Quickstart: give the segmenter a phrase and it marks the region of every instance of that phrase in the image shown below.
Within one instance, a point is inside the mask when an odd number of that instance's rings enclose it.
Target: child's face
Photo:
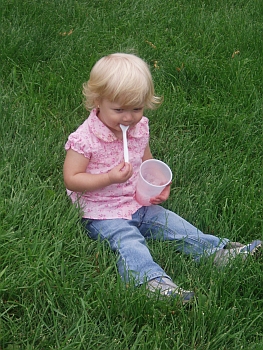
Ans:
[[[128,106],[130,107],[123,106],[117,102],[111,102],[107,99],[103,99],[98,102],[99,107],[98,118],[116,135],[121,132],[120,125],[121,124],[132,127],[136,125],[141,119],[143,115],[143,105],[137,106]]]

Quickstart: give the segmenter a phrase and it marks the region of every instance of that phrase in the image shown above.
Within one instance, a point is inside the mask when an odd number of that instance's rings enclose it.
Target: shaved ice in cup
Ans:
[[[154,159],[150,159],[143,162],[140,167],[138,181],[136,189],[136,193],[135,197],[138,203],[144,206],[148,206],[151,205],[150,200],[151,198],[155,197],[160,194],[167,185],[171,182],[172,178],[172,174],[171,170],[168,165],[163,162],[159,160]]]

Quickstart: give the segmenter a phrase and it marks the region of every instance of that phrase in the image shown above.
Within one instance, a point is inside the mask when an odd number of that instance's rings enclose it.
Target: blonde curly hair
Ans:
[[[133,54],[119,53],[115,53],[101,58],[93,67],[91,71],[89,80],[83,84],[83,93],[85,97],[84,103],[87,110],[95,108],[101,99],[106,99],[112,102],[117,102],[124,106],[130,106],[135,107],[142,106],[148,109],[153,109],[160,105],[163,99],[154,95],[154,87],[151,74],[148,65],[140,58]]]

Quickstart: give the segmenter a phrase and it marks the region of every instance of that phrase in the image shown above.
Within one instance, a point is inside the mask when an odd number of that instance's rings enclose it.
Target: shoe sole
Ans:
[[[254,240],[256,241],[253,241],[249,244],[242,248],[241,247],[240,253],[244,253],[251,256],[256,257],[262,254],[263,242],[259,240]]]

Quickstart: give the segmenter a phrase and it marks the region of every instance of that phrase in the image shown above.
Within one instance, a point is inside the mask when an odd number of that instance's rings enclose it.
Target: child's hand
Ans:
[[[108,174],[111,184],[119,183],[123,183],[127,181],[132,175],[133,173],[133,169],[131,164],[129,163],[122,162],[122,163],[115,167],[111,170],[108,173]]]
[[[159,195],[150,199],[150,203],[154,205],[156,205],[160,204],[168,199],[168,198],[170,194],[171,183],[167,185]]]

